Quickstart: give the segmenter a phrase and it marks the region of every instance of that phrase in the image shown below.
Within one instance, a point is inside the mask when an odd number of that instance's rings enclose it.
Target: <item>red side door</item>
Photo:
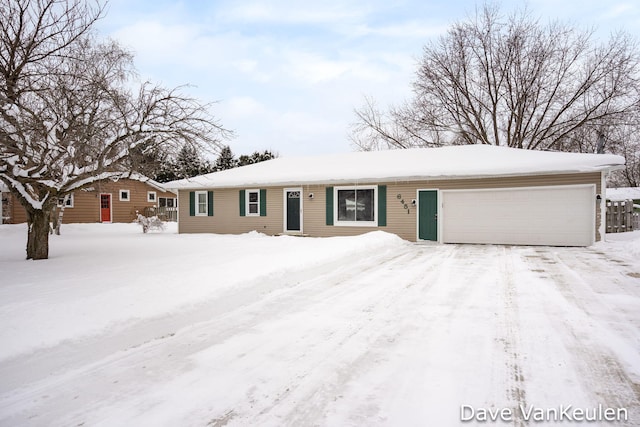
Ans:
[[[101,222],[111,222],[111,194],[100,194],[100,214]]]

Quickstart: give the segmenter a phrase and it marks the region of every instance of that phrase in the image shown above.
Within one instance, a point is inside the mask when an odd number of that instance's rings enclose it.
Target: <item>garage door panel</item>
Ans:
[[[444,219],[442,225],[443,243],[480,243],[579,246],[592,245],[595,231],[595,186],[591,185],[576,186],[539,187],[512,189],[472,190],[456,190],[442,191],[442,206]]]

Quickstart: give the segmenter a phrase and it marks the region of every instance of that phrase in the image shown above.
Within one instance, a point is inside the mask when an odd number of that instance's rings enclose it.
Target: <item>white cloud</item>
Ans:
[[[626,16],[633,14],[638,15],[639,11],[637,4],[625,3],[619,3],[615,4],[611,4],[607,5],[609,10],[602,16],[607,19],[614,19]]]
[[[325,1],[313,2],[295,2],[274,0],[268,1],[262,0],[250,2],[234,2],[221,10],[218,16],[222,19],[247,23],[275,23],[298,24],[321,24],[326,23],[331,24],[341,21],[361,20],[366,16],[367,8],[361,4],[351,7],[344,1],[329,2]]]
[[[352,64],[346,61],[332,60],[326,58],[319,54],[294,51],[289,51],[284,54],[285,60],[285,69],[293,76],[299,80],[313,84],[338,78],[348,72]]]
[[[133,48],[138,55],[156,55],[161,54],[166,55],[169,53],[179,51],[185,46],[192,42],[197,35],[196,29],[190,25],[164,25],[156,21],[140,21],[122,28],[112,35],[126,46]]]
[[[363,36],[374,35],[397,38],[415,38],[425,40],[445,33],[448,29],[448,25],[441,23],[430,23],[427,21],[409,21],[391,25],[385,25],[376,27],[363,24],[352,29],[353,35]]]
[[[249,96],[236,96],[238,97],[233,97],[225,101],[225,111],[230,117],[239,118],[250,116],[255,116],[261,114],[265,114],[266,110],[265,106],[254,98]]]

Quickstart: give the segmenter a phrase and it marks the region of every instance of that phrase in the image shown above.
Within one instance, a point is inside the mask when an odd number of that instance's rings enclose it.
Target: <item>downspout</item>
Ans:
[[[605,242],[606,230],[606,204],[607,206],[606,197],[606,180],[609,173],[609,169],[601,171],[601,178],[600,195],[601,199],[599,200],[600,206],[600,220],[599,229],[600,241]]]

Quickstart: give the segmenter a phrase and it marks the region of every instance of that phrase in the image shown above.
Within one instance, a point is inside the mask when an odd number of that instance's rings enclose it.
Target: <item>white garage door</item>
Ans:
[[[586,185],[497,189],[485,190],[442,190],[442,242],[447,243],[482,243],[569,246],[587,246],[593,244],[595,237],[595,185]]]

